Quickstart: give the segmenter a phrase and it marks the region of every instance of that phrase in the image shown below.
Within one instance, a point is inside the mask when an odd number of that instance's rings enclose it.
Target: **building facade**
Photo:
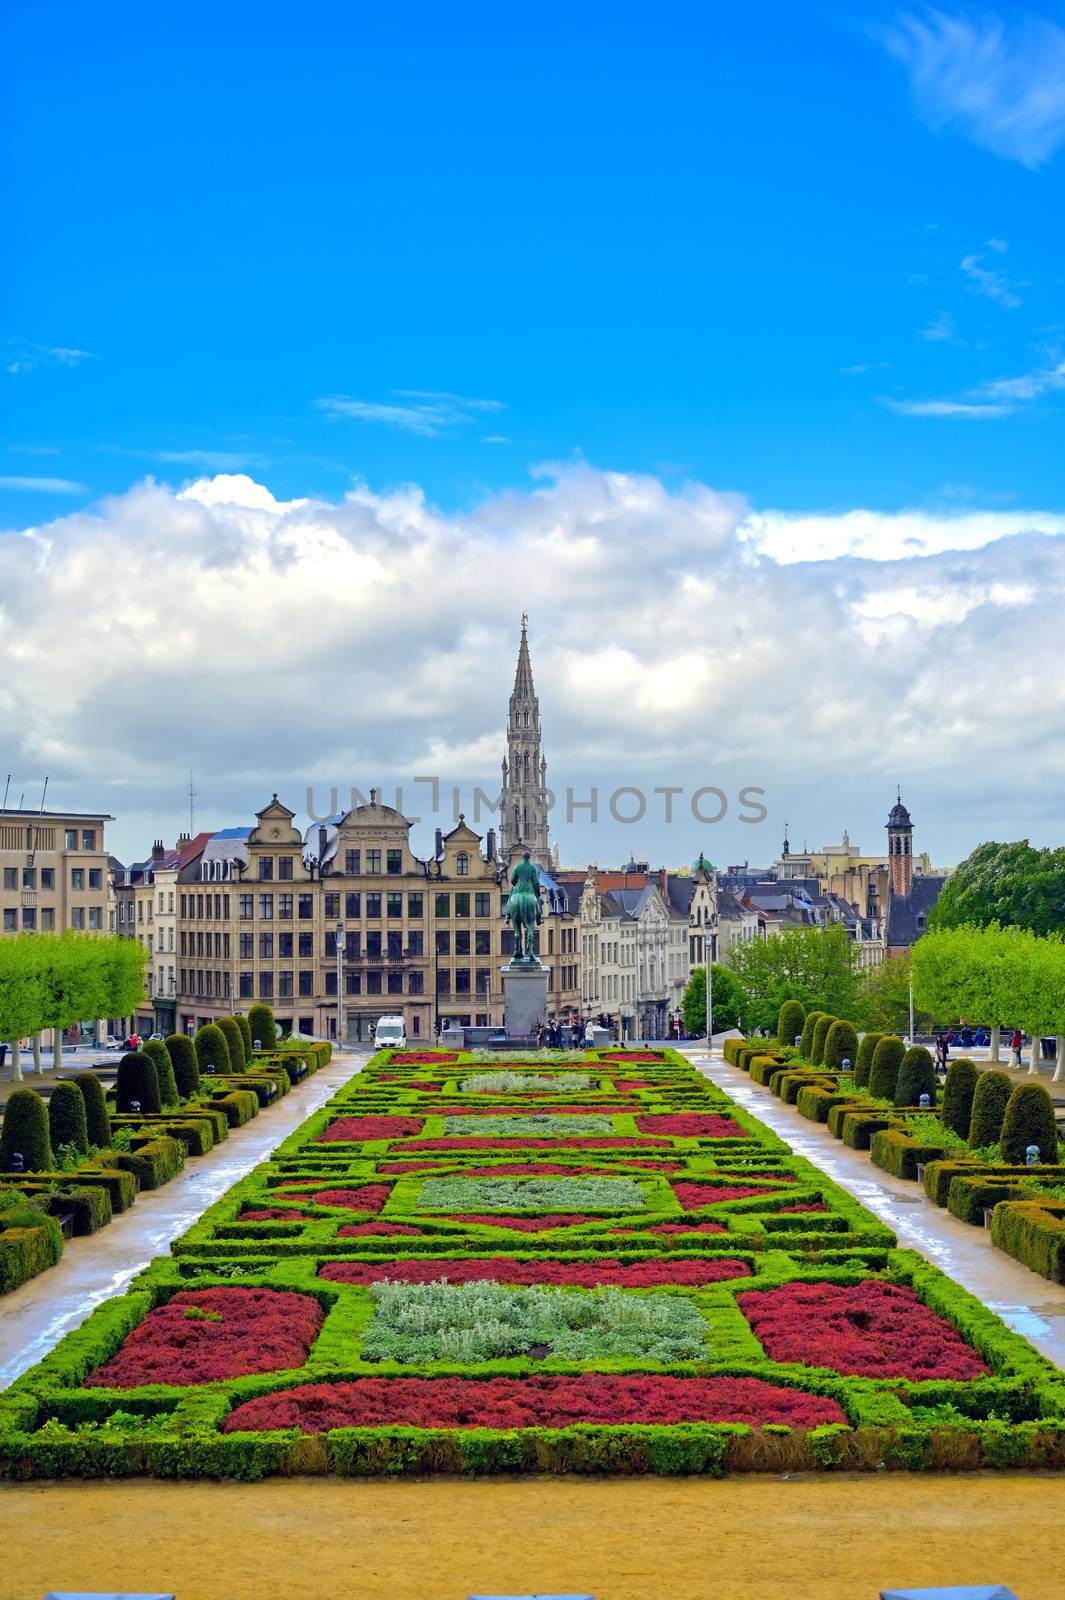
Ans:
[[[0,930],[4,933],[82,931],[104,933],[109,930],[109,859],[105,842],[105,825],[114,819],[108,814],[34,811],[19,808],[0,811]]]

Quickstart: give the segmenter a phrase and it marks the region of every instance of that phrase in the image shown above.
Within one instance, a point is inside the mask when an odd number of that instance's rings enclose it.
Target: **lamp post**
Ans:
[[[708,1053],[712,1047],[712,969],[714,936],[708,923],[704,932],[705,980],[706,998],[706,1046]]]
[[[344,926],[343,922],[337,921],[335,929],[336,978],[337,986],[337,1041],[338,1049],[342,1046],[344,1039],[344,1027],[345,1023],[344,1012],[343,981],[343,948]]]
[[[907,1042],[909,1047],[914,1046],[914,1003],[912,973],[909,978],[908,999],[909,1025],[909,1037]]]

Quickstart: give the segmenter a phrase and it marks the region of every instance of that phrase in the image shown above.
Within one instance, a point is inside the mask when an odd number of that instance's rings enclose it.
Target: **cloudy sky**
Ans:
[[[897,781],[936,860],[949,864],[986,836],[1060,840],[1062,680],[1057,642],[1065,556],[1065,320],[1061,191],[1065,126],[1065,32],[1058,9],[860,6],[543,5],[527,17],[478,4],[371,6],[245,4],[149,8],[40,1],[13,24],[17,85],[10,123],[19,249],[0,302],[0,781],[27,795],[116,812],[115,847],[130,858],[185,822],[190,768],[200,826],[240,823],[276,789],[297,811],[377,782],[421,818],[420,842],[496,778],[521,610],[527,610],[560,840],[567,859],[771,859],[788,819],[793,842],[878,841]],[[610,793],[625,784],[647,795],[639,825],[610,817]],[[719,824],[696,820],[690,795],[714,785],[729,802]],[[743,788],[765,790],[766,821],[744,824]],[[565,807],[597,788],[600,817]]]

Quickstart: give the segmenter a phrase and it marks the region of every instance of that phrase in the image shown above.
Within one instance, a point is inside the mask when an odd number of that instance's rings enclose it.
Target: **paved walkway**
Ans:
[[[294,1089],[280,1103],[262,1113],[205,1156],[190,1159],[182,1173],[160,1189],[140,1194],[134,1205],[97,1234],[67,1242],[61,1262],[0,1299],[0,1389],[39,1360],[106,1298],[124,1291],[133,1276],[153,1258],[168,1253],[170,1244],[240,1178],[262,1161],[366,1062],[369,1052],[345,1051]]]
[[[797,1154],[809,1160],[895,1231],[901,1245],[919,1252],[974,1295],[1060,1367],[1065,1369],[1065,1287],[1054,1285],[995,1248],[989,1232],[962,1222],[927,1200],[919,1184],[894,1177],[873,1165],[868,1153],[851,1150],[834,1137],[824,1124],[812,1123],[738,1069],[727,1065],[717,1050],[709,1057],[704,1049],[688,1046],[684,1050],[697,1068],[786,1141]]]

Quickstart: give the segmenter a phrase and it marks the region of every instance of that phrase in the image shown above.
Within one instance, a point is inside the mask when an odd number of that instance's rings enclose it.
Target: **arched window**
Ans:
[[[456,864],[458,875],[463,876],[468,875],[469,867],[469,856],[464,852],[458,853]]]
[[[527,728],[529,725],[529,715],[528,711],[524,711],[524,726]]]

